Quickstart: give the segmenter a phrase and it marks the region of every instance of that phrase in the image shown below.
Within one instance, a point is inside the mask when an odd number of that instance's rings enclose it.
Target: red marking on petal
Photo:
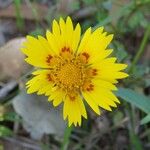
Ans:
[[[70,52],[70,48],[65,46],[66,47],[64,47],[60,50],[63,52]]]
[[[52,81],[52,78],[50,74],[47,74],[47,77],[48,81]]]
[[[97,75],[97,69],[93,69],[92,72],[93,76]]]
[[[89,54],[85,52],[81,54],[87,59],[85,60],[88,60],[90,56],[89,55]]]
[[[50,55],[49,54],[46,58],[46,62],[49,63],[50,63],[50,62],[53,57]]]
[[[93,84],[88,84],[90,85],[86,88],[87,92],[88,90],[89,92],[94,90],[94,85]]]
[[[70,100],[73,101],[74,101],[76,97],[74,96],[69,96]]]

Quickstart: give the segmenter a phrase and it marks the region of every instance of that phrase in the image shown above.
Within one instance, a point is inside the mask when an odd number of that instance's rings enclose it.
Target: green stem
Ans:
[[[17,26],[20,31],[22,31],[24,27],[24,22],[21,12],[21,0],[14,0],[15,9],[16,13],[16,20]]]
[[[144,36],[141,43],[137,53],[136,54],[129,69],[128,72],[131,73],[132,73],[133,69],[137,63],[145,49],[146,43],[147,43],[150,32],[150,24],[149,24],[144,34]]]
[[[62,143],[61,148],[60,150],[67,150],[68,144],[69,144],[69,140],[73,127],[72,126],[70,127],[67,126],[66,130],[65,128],[64,138]]]

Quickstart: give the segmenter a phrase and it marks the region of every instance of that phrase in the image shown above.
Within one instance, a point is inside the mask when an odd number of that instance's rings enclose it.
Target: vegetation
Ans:
[[[93,30],[100,26],[104,26],[107,32],[114,34],[114,39],[110,47],[114,49],[113,55],[118,57],[118,62],[128,63],[128,67],[126,71],[130,76],[126,79],[119,83],[119,90],[115,93],[121,101],[121,104],[111,112],[102,111],[102,115],[98,117],[89,110],[89,120],[83,120],[83,126],[75,128],[74,127],[62,129],[65,133],[60,135],[52,128],[51,131],[44,129],[42,136],[39,136],[38,132],[32,132],[34,128],[27,127],[27,125],[37,125],[36,129],[41,130],[38,127],[38,122],[31,123],[28,119],[30,114],[24,114],[20,111],[21,105],[16,105],[18,99],[21,100],[25,99],[28,102],[24,93],[24,84],[29,75],[32,70],[32,68],[28,66],[27,72],[24,67],[20,74],[17,74],[17,78],[8,75],[9,70],[4,73],[0,68],[0,138],[0,150],[12,148],[11,150],[16,149],[15,144],[21,149],[37,149],[47,150],[51,149],[74,150],[97,150],[101,149],[106,150],[125,150],[137,150],[150,149],[150,49],[150,14],[149,10],[150,6],[150,0],[77,0],[49,0],[36,0],[15,0],[9,4],[14,8],[10,13],[9,5],[0,9],[0,22],[9,21],[12,26],[14,26],[15,30],[11,29],[10,33],[6,33],[5,37],[7,41],[13,38],[19,37],[23,37],[29,34],[36,36],[40,34],[44,36],[46,29],[50,28],[52,19],[62,16],[71,16],[75,22],[80,22],[84,32],[91,25]],[[0,48],[0,66],[4,64],[1,62],[3,54],[3,48]],[[33,115],[35,110],[34,107],[35,103],[31,103],[27,108],[33,108]],[[47,115],[46,111],[42,112],[43,117]],[[5,64],[7,64],[8,58],[5,58]],[[11,49],[13,49],[16,42],[12,45]],[[16,83],[17,84],[12,84],[12,80]],[[34,97],[30,98],[38,100],[38,99]],[[46,127],[48,122],[44,122]],[[8,51],[7,47],[4,51]]]

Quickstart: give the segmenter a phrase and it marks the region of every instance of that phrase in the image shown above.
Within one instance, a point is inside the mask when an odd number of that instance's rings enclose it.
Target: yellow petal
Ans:
[[[52,26],[52,31],[54,35],[59,36],[60,34],[60,29],[59,25],[56,20],[54,20]]]
[[[90,38],[91,32],[91,28],[92,27],[88,28],[84,34],[82,40],[81,38],[81,43],[80,44],[77,52],[80,53],[84,50],[84,48],[87,44]]]
[[[97,106],[99,106],[109,111],[112,111],[110,107],[104,100],[104,99],[101,98],[101,95],[99,91],[98,93],[94,91],[94,92],[89,93],[91,92],[82,92],[83,96],[92,109],[99,115],[100,115],[99,107]]]
[[[96,87],[100,87],[108,90],[115,90],[116,92],[117,88],[117,87],[110,82],[103,80],[100,79],[95,77],[96,78],[92,80],[92,82]]]
[[[81,120],[82,116],[86,118],[87,118],[87,116],[86,112],[85,107],[80,97],[81,96],[77,96],[74,100],[70,99],[67,95],[66,98],[64,101],[63,114],[65,120],[68,116],[68,122],[70,127],[73,123],[75,126],[79,125],[80,127],[81,123]]]
[[[126,64],[122,64],[116,63],[115,64],[116,58],[110,57],[112,58],[108,58],[101,61],[99,63],[97,62],[93,64],[92,65],[93,68],[97,69],[97,74],[96,78],[99,79],[111,82],[112,83],[117,83],[116,80],[116,79],[120,79],[128,77],[128,74],[127,74],[123,72],[120,71],[123,70],[128,66]]]
[[[78,23],[75,28],[74,32],[73,33],[73,40],[71,45],[73,46],[71,46],[73,51],[76,52],[77,50],[78,45],[80,40],[81,32],[81,28],[79,23]]]
[[[91,95],[87,94],[89,93],[83,92],[82,93],[82,94],[85,100],[94,111],[99,115],[100,115],[100,111],[95,99],[92,98]]]
[[[26,40],[24,44],[23,43],[23,48],[21,48],[22,52],[26,55],[27,55],[27,58],[24,60],[26,61],[30,64],[34,66],[45,68],[49,68],[48,64],[47,64],[46,60],[48,56],[49,55],[53,55],[53,51],[51,50],[50,46],[47,41],[42,37],[40,35],[38,39],[37,39],[31,36],[27,36],[27,42]]]
[[[60,89],[56,89],[58,90],[53,91],[49,97],[48,99],[49,101],[53,100],[53,105],[56,107],[57,106],[64,100],[66,93]]]
[[[38,92],[38,94],[43,94],[47,92],[47,90],[52,88],[53,84],[54,83],[52,83],[48,80],[47,79],[47,74],[51,73],[50,72],[49,70],[39,70],[38,72],[38,70],[32,73],[37,75],[34,76],[36,77],[34,77],[26,83],[28,89],[27,92],[29,94],[36,92]]]
[[[84,101],[79,98],[77,102],[80,110],[81,115],[86,119],[87,119],[87,115],[84,103],[82,102]]]
[[[60,51],[61,44],[61,40],[59,35],[56,36],[52,34],[48,29],[46,32],[46,37],[51,48],[54,52],[54,53],[58,55]]]

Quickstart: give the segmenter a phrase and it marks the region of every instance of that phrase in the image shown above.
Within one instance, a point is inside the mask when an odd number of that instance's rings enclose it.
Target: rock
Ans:
[[[29,66],[24,60],[25,56],[20,50],[21,45],[25,40],[25,38],[18,38],[11,40],[3,46],[1,47],[0,48],[0,80],[9,80],[13,79],[17,80],[20,76],[27,72],[28,68],[29,70]]]

